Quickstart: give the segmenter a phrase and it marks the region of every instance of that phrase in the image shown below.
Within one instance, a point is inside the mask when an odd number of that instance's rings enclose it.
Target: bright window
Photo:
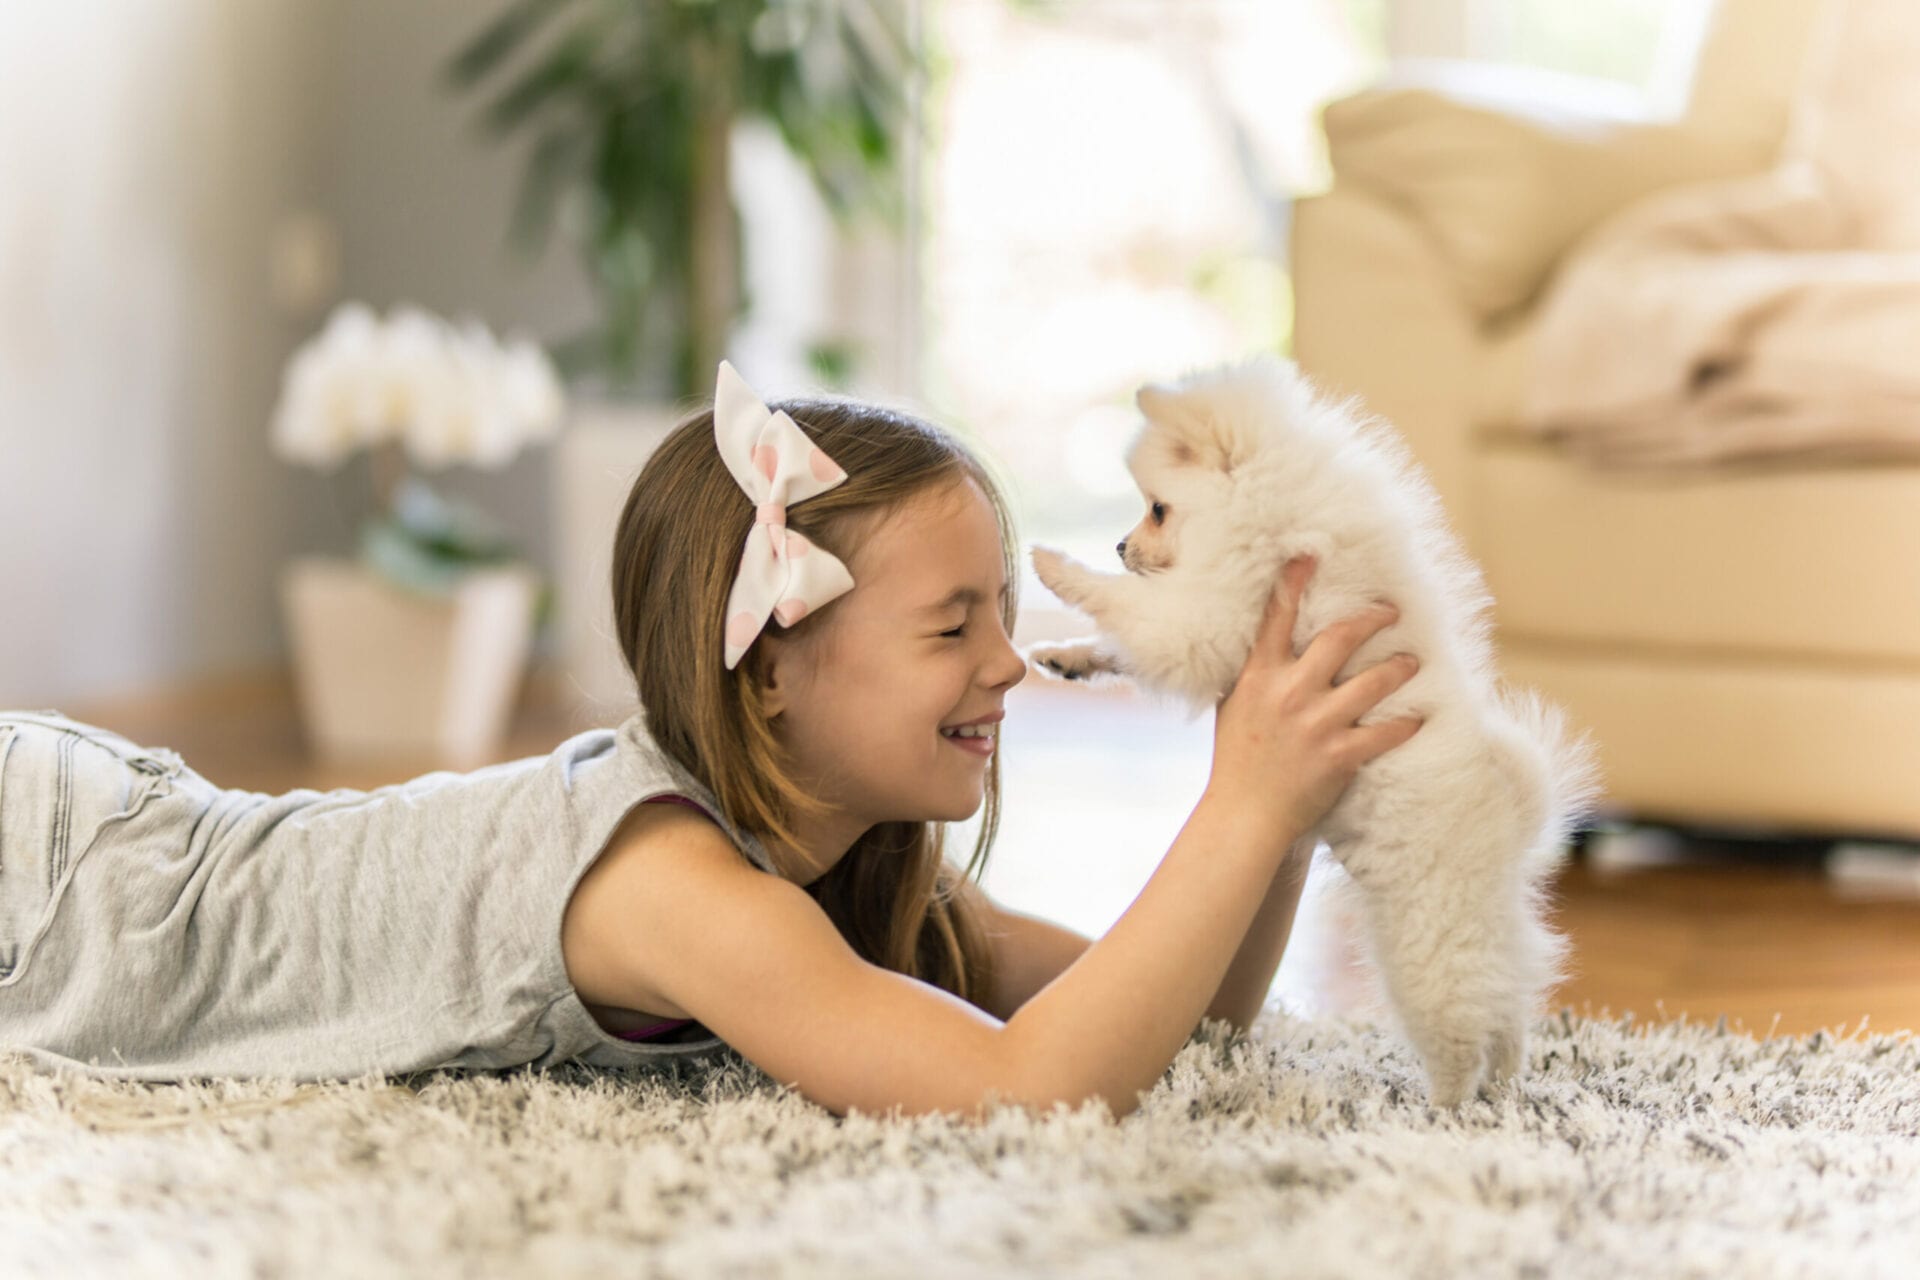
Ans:
[[[1652,90],[1658,77],[1668,70],[1670,55],[1689,51],[1698,27],[1712,6],[1705,0],[1597,0],[1585,3],[1568,3],[1564,0],[1477,0],[1472,9],[1473,39],[1470,56],[1493,61],[1518,63],[1619,81]]]
[[[1379,3],[1326,0],[1115,0],[1038,9],[995,0],[950,0],[927,10],[950,73],[929,105],[929,134],[940,142],[928,159],[924,398],[943,420],[983,439],[1007,466],[1025,537],[1060,545],[1096,566],[1115,566],[1114,543],[1140,516],[1140,500],[1120,460],[1137,422],[1133,393],[1145,381],[1290,345],[1291,299],[1284,260],[1291,197],[1327,184],[1316,108],[1374,78],[1382,61]]]

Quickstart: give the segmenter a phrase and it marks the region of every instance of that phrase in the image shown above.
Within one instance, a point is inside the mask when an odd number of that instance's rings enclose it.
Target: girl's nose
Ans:
[[[998,667],[991,673],[1002,678],[992,681],[993,685],[1010,687],[1022,681],[1028,673],[1028,665],[1024,657],[1013,647],[1010,638],[1003,637],[1001,659]]]

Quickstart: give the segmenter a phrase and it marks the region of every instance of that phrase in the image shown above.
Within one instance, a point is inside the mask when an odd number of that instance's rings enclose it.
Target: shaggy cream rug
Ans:
[[[1034,1119],[1012,1110],[976,1130],[937,1119],[835,1118],[732,1054],[646,1072],[444,1073],[334,1085],[228,1082],[151,1085],[36,1073],[22,1056],[0,1054],[0,1276],[574,1276],[1605,1277],[1910,1277],[1920,1273],[1920,1042],[1911,1035],[1756,1039],[1724,1026],[1556,1016],[1539,1021],[1522,1090],[1445,1115],[1427,1107],[1416,1061],[1380,1023],[1298,1019],[1274,1004],[1246,1038],[1208,1022],[1185,1047],[1140,1111],[1117,1124],[1099,1103]]]

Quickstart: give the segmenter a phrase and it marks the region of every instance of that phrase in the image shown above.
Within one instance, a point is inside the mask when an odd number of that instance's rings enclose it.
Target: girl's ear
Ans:
[[[769,720],[776,719],[787,707],[797,672],[795,668],[796,655],[788,642],[776,634],[776,625],[770,618],[766,627],[755,639],[749,651],[750,659],[754,664],[753,675],[762,692],[762,699]]]

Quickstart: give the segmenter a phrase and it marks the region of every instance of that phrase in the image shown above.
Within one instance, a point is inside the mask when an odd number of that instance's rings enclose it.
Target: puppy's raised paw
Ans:
[[[1093,641],[1041,644],[1028,649],[1027,656],[1030,662],[1058,678],[1073,680],[1087,679],[1100,674],[1120,674],[1121,670],[1112,654],[1102,649]]]
[[[1086,612],[1097,612],[1095,601],[1104,582],[1115,575],[1101,574],[1063,552],[1048,547],[1034,547],[1030,553],[1036,575],[1044,586],[1064,603]]]
[[[1062,591],[1069,573],[1069,568],[1074,562],[1063,552],[1044,546],[1034,546],[1029,553],[1037,578],[1051,591],[1063,598]]]

